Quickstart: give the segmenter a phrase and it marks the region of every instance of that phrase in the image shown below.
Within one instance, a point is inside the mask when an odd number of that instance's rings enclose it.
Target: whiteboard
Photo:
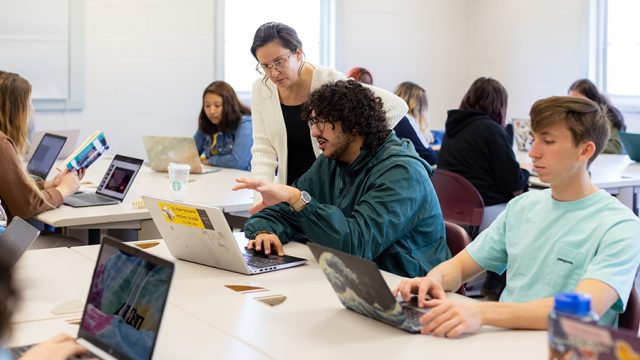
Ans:
[[[31,83],[33,104],[37,110],[81,109],[83,104],[84,54],[83,48],[84,16],[82,0],[0,0],[0,53],[0,69],[20,74]]]

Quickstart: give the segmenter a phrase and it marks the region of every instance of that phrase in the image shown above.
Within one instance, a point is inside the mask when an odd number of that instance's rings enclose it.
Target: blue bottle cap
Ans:
[[[590,296],[585,294],[569,293],[559,293],[555,295],[554,302],[554,310],[558,312],[581,317],[589,314],[591,310],[591,300]]]

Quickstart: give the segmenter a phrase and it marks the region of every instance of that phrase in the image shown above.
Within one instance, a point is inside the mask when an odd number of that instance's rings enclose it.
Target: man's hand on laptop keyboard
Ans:
[[[268,233],[259,233],[254,239],[250,240],[247,245],[247,249],[253,249],[257,251],[263,251],[267,255],[271,254],[272,251],[276,252],[278,256],[284,256],[284,251],[283,246],[281,242],[278,237],[274,234]]]
[[[47,341],[34,346],[27,351],[20,359],[26,360],[35,359],[66,359],[70,357],[76,357],[87,353],[87,350],[75,342],[74,338],[66,334],[61,334]]]

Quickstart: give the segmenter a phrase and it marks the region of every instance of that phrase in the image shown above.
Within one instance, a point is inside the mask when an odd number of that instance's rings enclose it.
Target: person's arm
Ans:
[[[408,110],[408,106],[405,101],[401,98],[390,92],[381,88],[372,85],[362,84],[366,87],[370,88],[374,92],[375,96],[380,97],[383,103],[383,109],[386,113],[386,117],[389,129],[393,129],[400,120],[407,114]]]
[[[194,135],[193,137],[196,144],[197,152],[198,150],[198,155],[202,155],[204,153],[206,158],[206,155],[208,155],[207,148],[206,150],[204,145],[205,141],[205,136],[206,136],[199,128]]]
[[[44,211],[60,206],[63,202],[63,195],[59,189],[51,188],[40,191],[24,172],[21,166],[17,151],[10,141],[7,140],[0,143],[0,181],[0,198],[9,211],[14,216],[20,216],[21,218],[28,219]]]
[[[59,359],[62,360],[83,355],[88,351],[77,343],[76,344],[75,338],[65,334],[60,334],[60,335],[32,347],[19,359],[24,360],[29,360],[50,359],[55,360]]]
[[[253,143],[252,130],[252,122],[250,116],[241,120],[236,130],[233,148],[231,154],[221,155],[213,155],[209,157],[208,162],[210,165],[245,170],[249,168],[251,157],[251,148]]]
[[[269,91],[261,81],[256,81],[253,86],[251,109],[252,113],[253,139],[252,156],[251,165],[252,177],[268,181],[273,181],[278,163],[277,164],[278,155],[269,135],[268,128],[274,120],[266,117],[266,115],[269,105],[270,96],[277,96],[277,93],[269,95]],[[255,200],[259,200],[258,196]]]

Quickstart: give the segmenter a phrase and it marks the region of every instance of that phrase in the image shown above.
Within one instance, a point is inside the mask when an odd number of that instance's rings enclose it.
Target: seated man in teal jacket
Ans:
[[[432,168],[420,158],[409,141],[399,139],[387,126],[381,100],[356,81],[348,80],[325,84],[311,94],[309,100],[303,107],[302,118],[308,122],[312,136],[317,140],[322,153],[309,170],[290,186],[251,179],[240,178],[234,189],[252,189],[261,193],[263,199],[250,210],[254,214],[245,224],[244,230],[249,242],[248,247],[269,253],[274,249],[280,255],[284,254],[282,244],[292,240],[305,239],[358,256],[375,261],[381,269],[403,276],[414,276],[425,273],[451,256],[446,243],[444,224],[438,200],[430,179]]]

